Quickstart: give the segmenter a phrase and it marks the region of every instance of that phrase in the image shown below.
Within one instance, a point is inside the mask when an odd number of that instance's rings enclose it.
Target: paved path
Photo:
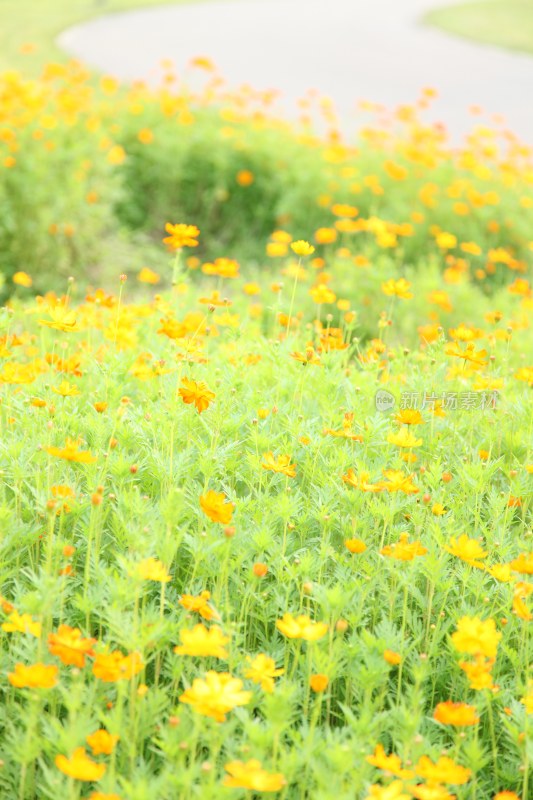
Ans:
[[[423,86],[436,86],[440,95],[430,117],[445,122],[454,136],[463,133],[472,125],[468,107],[475,103],[491,114],[503,114],[509,128],[533,145],[533,58],[458,39],[420,24],[422,13],[439,4],[439,0],[220,0],[157,8],[110,15],[65,31],[58,40],[61,47],[91,65],[124,79],[153,79],[162,58],[170,57],[181,71],[192,56],[210,55],[232,86],[246,82],[259,89],[278,88],[291,103],[312,87],[334,98],[345,128],[358,125],[354,110],[359,99],[368,99],[391,106],[412,101]]]

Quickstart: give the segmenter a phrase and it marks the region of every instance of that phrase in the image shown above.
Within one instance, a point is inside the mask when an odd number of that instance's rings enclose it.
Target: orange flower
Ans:
[[[55,759],[55,763],[58,769],[64,774],[76,780],[91,782],[100,780],[103,776],[106,770],[106,765],[97,763],[90,759],[83,746],[75,749],[70,759],[63,755],[57,755]]]
[[[58,675],[58,667],[53,665],[46,665],[40,662],[34,665],[26,666],[20,663],[16,663],[14,672],[8,674],[8,679],[11,685],[17,688],[52,688],[57,685]]]
[[[200,616],[208,621],[212,619],[219,619],[219,616],[216,611],[209,606],[209,602],[211,594],[208,590],[203,590],[200,595],[196,596],[185,594],[180,598],[179,602],[185,609],[198,612]]]
[[[386,649],[383,654],[384,660],[391,665],[398,665],[401,663],[402,659],[400,655],[394,651]]]
[[[355,538],[344,540],[344,544],[351,554],[359,554],[365,551],[367,548],[366,544],[362,540]]]
[[[436,783],[441,783],[457,785],[462,785],[468,782],[472,774],[471,770],[457,764],[451,759],[445,756],[440,757],[437,762],[433,762],[426,756],[422,756],[415,767],[416,774],[428,781]]]
[[[479,716],[477,715],[476,708],[467,704],[458,702],[446,701],[438,704],[435,709],[433,716],[435,720],[445,725],[451,725],[457,727],[462,727],[474,725],[479,722]]]
[[[237,173],[236,180],[238,184],[242,187],[247,187],[254,183],[254,177],[253,173],[249,170],[242,170]]]
[[[166,223],[165,230],[170,235],[162,240],[167,245],[169,249],[175,251],[185,247],[195,247],[199,245],[197,239],[200,233],[199,229],[195,225],[179,224]]]
[[[181,384],[179,391],[179,395],[185,404],[194,404],[198,412],[201,413],[207,409],[215,397],[215,393],[209,390],[206,384],[202,382],[197,382],[188,378],[183,378]]]
[[[403,769],[401,759],[395,754],[386,755],[383,746],[377,743],[374,754],[370,756],[366,756],[365,760],[372,765],[386,772],[403,779],[410,779],[414,777],[415,773],[411,770]]]
[[[314,235],[315,237],[315,241],[319,244],[329,244],[335,242],[337,238],[337,231],[333,228],[329,228],[323,227],[316,230]]]
[[[324,692],[329,684],[329,677],[324,674],[315,674],[310,677],[309,681],[310,687],[314,692],[319,693]]]
[[[288,477],[296,477],[296,465],[290,463],[291,457],[287,455],[281,455],[275,458],[271,450],[263,455],[264,462],[261,465],[263,469],[286,475]]]
[[[533,620],[533,617],[524,601],[533,593],[533,584],[522,582],[518,582],[515,586],[512,607],[514,612],[517,616],[525,621],[529,621]]]
[[[342,478],[343,482],[347,483],[347,484],[364,492],[370,492],[374,493],[382,491],[383,488],[381,484],[373,484],[369,483],[370,473],[362,470],[357,476],[353,469],[349,469],[347,473]]]
[[[233,677],[228,673],[218,673],[214,671],[208,671],[205,676],[205,680],[196,678],[191,687],[184,692],[179,698],[180,702],[191,705],[197,713],[213,718],[218,722],[225,721],[227,713],[237,706],[247,705],[250,701],[253,694],[249,691],[242,691],[243,684],[241,680]]]
[[[81,451],[79,448],[79,442],[69,438],[67,438],[64,448],[56,447],[50,447],[44,448],[46,452],[53,456],[76,463],[93,463],[97,461],[97,458],[93,456],[89,451]]]
[[[115,793],[92,792],[90,796],[86,800],[123,800],[120,796]]]
[[[522,574],[533,575],[533,552],[531,553],[521,553],[517,558],[510,562],[510,566],[513,571],[518,572]]]
[[[200,496],[200,505],[205,514],[214,522],[228,524],[232,518],[234,508],[232,503],[228,502],[224,493],[218,493],[211,490]]]
[[[282,619],[276,621],[276,628],[288,638],[294,638],[303,639],[307,641],[315,641],[323,637],[328,632],[328,625],[325,623],[312,621],[307,615],[300,615],[295,618],[289,613],[285,613]]]
[[[139,653],[135,652],[125,656],[119,650],[109,653],[100,653],[95,656],[92,669],[94,676],[105,682],[113,682],[130,679],[143,670],[143,664]]]
[[[92,647],[98,641],[93,638],[82,638],[82,632],[77,628],[72,628],[66,625],[60,625],[56,633],[50,633],[48,637],[48,646],[50,653],[60,658],[63,664],[67,665],[71,665],[81,668],[85,665],[85,657],[94,655]]]
[[[120,737],[117,735],[113,735],[104,729],[99,729],[85,738],[95,756],[101,754],[110,755],[113,751]]]
[[[229,637],[225,636],[219,627],[206,628],[202,623],[198,623],[192,630],[184,630],[180,631],[180,638],[183,645],[174,647],[174,652],[180,655],[203,656],[210,656],[225,660],[228,658],[228,654],[224,647],[229,641]]]
[[[257,760],[253,759],[245,763],[238,761],[233,761],[226,764],[224,768],[228,774],[223,778],[223,786],[233,788],[237,788],[250,789],[256,792],[277,792],[285,786],[286,782],[284,776],[280,773],[269,773],[261,767],[261,763]]]

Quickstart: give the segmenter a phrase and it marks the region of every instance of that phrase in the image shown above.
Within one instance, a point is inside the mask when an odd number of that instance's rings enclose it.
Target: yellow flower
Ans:
[[[20,615],[15,609],[9,616],[6,622],[2,623],[2,629],[7,632],[20,632],[30,634],[37,638],[39,638],[41,634],[41,623],[33,620],[29,614],[24,614]]]
[[[421,424],[424,422],[423,418],[421,414],[418,410],[414,409],[401,409],[395,416],[395,420],[400,424],[412,425],[415,424]]]
[[[452,641],[454,646],[460,653],[464,653],[476,656],[482,655],[488,658],[496,658],[498,644],[503,634],[496,631],[495,620],[489,619],[484,621],[477,617],[471,617],[465,616],[458,621],[456,632],[452,634]]]
[[[99,729],[85,738],[95,756],[101,754],[110,755],[113,751],[120,737],[117,735],[113,735],[104,729]]]
[[[39,324],[49,327],[53,329],[65,332],[71,332],[80,330],[74,311],[68,311],[66,307],[62,305],[58,305],[48,310],[51,320],[39,320]]]
[[[497,580],[501,582],[509,582],[515,579],[512,573],[511,564],[495,564],[490,567],[485,568],[488,573]]]
[[[224,787],[250,789],[256,792],[276,792],[283,788],[286,783],[284,776],[280,773],[269,773],[262,768],[261,764],[258,760],[252,759],[245,763],[238,761],[233,761],[226,764],[224,768],[228,774],[223,778],[223,783]]]
[[[50,447],[44,448],[46,452],[53,456],[73,462],[82,463],[94,463],[97,459],[88,451],[83,451],[79,450],[79,442],[71,439],[67,437],[65,445],[63,448],[57,447]]]
[[[285,613],[282,619],[276,621],[276,628],[288,638],[292,638],[303,639],[307,641],[315,641],[323,637],[328,632],[328,625],[325,623],[312,621],[307,615],[300,615],[295,617],[289,613]]]
[[[115,165],[120,165],[125,162],[126,157],[126,153],[123,147],[119,145],[115,145],[111,147],[107,155],[107,159],[110,164]]]
[[[407,533],[401,533],[398,542],[384,547],[380,550],[380,554],[401,561],[411,561],[417,556],[423,556],[428,552],[426,548],[422,546],[419,541],[409,542],[409,537]]]
[[[9,683],[16,688],[52,688],[57,684],[58,674],[58,667],[53,665],[46,665],[40,662],[33,665],[27,666],[20,663],[16,663],[14,672],[8,674]]]
[[[470,682],[470,687],[474,690],[492,689],[493,685],[491,673],[491,670],[495,662],[494,659],[486,659],[482,656],[476,656],[474,662],[467,662],[463,661],[459,663],[460,668],[465,672]]]
[[[254,683],[259,684],[264,691],[270,693],[274,691],[275,684],[274,678],[284,674],[284,669],[280,669],[276,668],[274,659],[264,654],[259,654],[253,660],[250,656],[246,656],[250,666],[244,673],[245,677],[252,680]]]
[[[457,800],[456,796],[449,793],[445,786],[431,782],[427,784],[419,784],[415,786],[411,786],[410,790],[415,798],[418,800]]]
[[[60,771],[73,779],[88,782],[98,781],[102,778],[106,770],[106,765],[97,763],[90,759],[83,746],[75,749],[70,759],[63,755],[57,755],[55,759],[55,764]]]
[[[450,545],[443,547],[446,551],[475,567],[483,568],[481,561],[487,557],[487,553],[476,539],[470,539],[466,534],[462,534],[458,539],[454,537],[450,541]]]
[[[296,465],[290,463],[291,456],[285,455],[280,455],[276,459],[271,451],[270,451],[263,455],[264,462],[261,465],[263,469],[286,475],[288,477],[295,477],[296,473]]]
[[[19,271],[13,275],[12,279],[14,284],[27,288],[31,287],[33,283],[32,277],[25,272]]]
[[[62,381],[58,387],[52,387],[53,392],[62,396],[67,397],[80,395],[80,391],[76,385],[71,384],[67,381]]]
[[[210,656],[222,659],[228,659],[228,654],[224,647],[229,641],[229,637],[225,636],[219,627],[206,628],[202,623],[198,623],[192,630],[184,630],[180,631],[180,638],[183,644],[174,648],[174,652],[180,655],[203,656],[203,657]]]
[[[184,692],[179,698],[180,702],[191,705],[197,713],[210,717],[219,722],[224,722],[227,713],[237,706],[247,705],[250,701],[253,694],[249,691],[242,691],[243,684],[241,680],[233,677],[228,673],[218,673],[214,671],[208,671],[203,679],[196,678],[191,687]]]
[[[170,235],[162,240],[167,245],[169,249],[175,251],[185,247],[195,247],[199,245],[197,239],[200,233],[199,229],[195,225],[165,223],[165,230]]]
[[[423,440],[418,438],[407,429],[403,428],[396,433],[392,433],[388,434],[387,439],[388,442],[402,448],[409,448],[421,446]]]
[[[323,227],[315,230],[315,241],[319,244],[329,244],[335,242],[337,238],[337,231],[333,228],[329,228]]]
[[[198,412],[201,413],[207,409],[215,397],[215,393],[209,390],[206,384],[202,382],[197,382],[188,378],[183,378],[181,382],[181,387],[178,392],[184,403],[189,404],[194,404]]]
[[[316,286],[310,289],[310,294],[313,300],[317,305],[328,304],[335,302],[337,296],[323,283],[321,283]]]
[[[290,246],[294,253],[299,256],[305,256],[313,254],[316,248],[306,241],[302,240],[297,240],[299,241],[292,242]]]
[[[140,271],[137,277],[138,281],[144,283],[154,285],[160,282],[160,276],[154,271],[147,267],[143,267]]]
[[[444,350],[445,354],[469,361],[472,365],[472,369],[479,369],[482,367],[487,365],[487,351],[483,349],[483,350],[476,351],[474,343],[469,343],[464,350],[460,348],[456,341],[447,345]]]
[[[404,474],[402,471],[396,470],[382,470],[387,481],[381,481],[380,486],[385,490],[392,493],[401,491],[406,494],[415,494],[419,492],[419,488],[413,483],[413,476]]]
[[[410,290],[411,284],[405,278],[401,278],[398,280],[390,279],[380,285],[384,294],[388,296],[396,296],[400,299],[410,299],[414,296]]]
[[[200,505],[205,514],[214,522],[228,524],[231,520],[233,512],[233,504],[227,501],[226,496],[222,493],[217,493],[212,490],[210,490],[200,497]]]
[[[404,787],[402,781],[399,780],[391,782],[388,786],[383,786],[376,784],[369,786],[369,793],[363,800],[411,800],[411,794],[406,794],[404,791]]]
[[[144,560],[137,565],[137,572],[142,579],[165,583],[170,581],[171,577],[162,563],[158,559],[150,557]]]

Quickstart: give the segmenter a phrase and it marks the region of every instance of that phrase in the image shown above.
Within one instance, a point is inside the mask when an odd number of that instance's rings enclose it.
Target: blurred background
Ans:
[[[56,59],[67,53],[104,72],[126,80],[159,80],[161,59],[172,59],[179,75],[194,56],[203,55],[213,60],[229,85],[251,84],[254,88],[280,90],[285,113],[294,113],[296,101],[310,90],[332,99],[345,131],[359,126],[358,101],[369,100],[390,107],[414,101],[423,87],[432,87],[439,93],[430,113],[431,120],[446,124],[453,136],[463,134],[471,125],[472,105],[476,114],[483,110],[488,121],[506,126],[528,142],[533,142],[533,58],[533,0],[478,0],[461,4],[436,0],[204,0],[0,0],[0,67],[24,66],[33,70],[52,57]]]

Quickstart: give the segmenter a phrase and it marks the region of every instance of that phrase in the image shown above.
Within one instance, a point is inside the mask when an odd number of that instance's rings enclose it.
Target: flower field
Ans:
[[[533,614],[533,562],[531,521],[533,340],[531,336],[533,236],[533,151],[500,127],[479,122],[461,147],[449,142],[443,128],[423,122],[434,91],[427,88],[413,105],[390,112],[367,103],[368,125],[351,145],[327,101],[310,95],[302,100],[300,118],[290,123],[272,113],[273,94],[229,89],[207,60],[200,58],[183,81],[164,64],[162,88],[122,87],[110,77],[94,78],[79,64],[50,64],[38,80],[11,71],[0,76],[0,264],[3,274],[0,344],[0,515],[0,796],[9,800],[235,800],[269,795],[288,800],[531,800],[533,681],[529,632]]]

